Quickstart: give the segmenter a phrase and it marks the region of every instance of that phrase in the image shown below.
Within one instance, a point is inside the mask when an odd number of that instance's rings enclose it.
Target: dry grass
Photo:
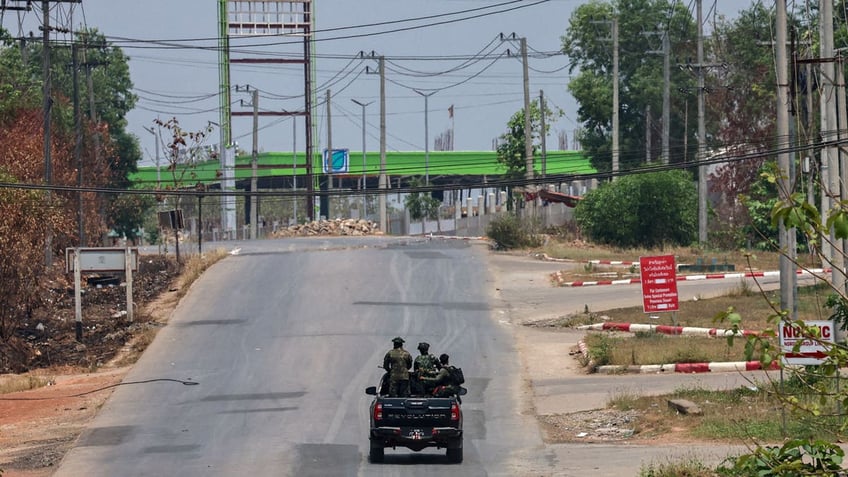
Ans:
[[[652,462],[642,465],[640,469],[639,477],[713,477],[717,474],[711,469],[700,461],[700,457],[694,455],[675,458],[669,458],[664,461],[658,462]]]
[[[580,242],[565,242],[552,239],[547,242],[541,251],[554,258],[566,259],[582,262],[593,260],[638,261],[640,256],[674,255],[677,264],[696,264],[699,260],[706,265],[712,264],[714,259],[717,264],[733,264],[736,272],[749,271],[765,271],[778,269],[780,254],[776,252],[769,252],[734,250],[728,251],[708,250],[692,247],[667,247],[663,249],[647,249],[643,248],[619,249]],[[567,281],[584,279],[601,274],[608,278],[612,275],[619,277],[638,275],[638,267],[614,266],[591,264],[587,263],[582,271],[570,271],[566,272]],[[798,256],[798,268],[819,268],[821,264],[809,255]]]
[[[779,290],[761,292],[740,286],[727,295],[714,298],[693,300],[680,302],[678,311],[674,313],[664,313],[652,315],[645,314],[641,306],[615,309],[604,311],[603,315],[613,322],[646,323],[701,327],[725,327],[729,324],[717,321],[717,316],[731,307],[743,317],[745,329],[761,330],[768,326],[770,317],[774,316],[779,308]],[[827,319],[830,313],[824,306],[827,296],[833,291],[827,286],[802,287],[798,289],[798,317],[803,320],[820,320]],[[581,314],[574,317],[580,318]]]
[[[158,327],[148,327],[135,335],[129,345],[127,350],[120,355],[114,362],[114,366],[121,367],[132,365],[140,358],[143,352],[152,342],[158,331]]]
[[[182,267],[181,275],[179,281],[179,285],[177,293],[180,298],[186,294],[191,285],[201,276],[203,272],[216,263],[227,256],[228,252],[224,249],[217,249],[213,251],[201,254],[189,255]]]
[[[669,336],[651,333],[637,333],[635,337],[613,336],[603,332],[593,332],[586,335],[586,342],[595,358],[596,364],[620,365],[648,365],[682,363],[744,361],[744,344],[742,340],[735,341],[733,346],[728,346],[727,340],[721,339],[691,336]]]
[[[0,376],[0,394],[5,394],[35,389],[51,384],[54,380],[53,377],[29,374],[23,375],[8,374]]]
[[[778,442],[786,436],[801,438],[830,438],[841,437],[843,433],[838,430],[843,420],[837,417],[815,418],[810,414],[792,411],[792,407],[782,403],[778,395],[779,383],[763,381],[730,390],[717,391],[698,388],[680,389],[670,394],[661,396],[643,396],[633,400],[628,400],[622,409],[617,402],[611,401],[609,406],[621,410],[639,410],[640,414],[637,425],[638,434],[643,437],[660,436],[673,432],[694,439],[703,439],[737,443],[741,441]],[[703,411],[703,415],[684,415],[669,407],[667,401],[671,399],[687,399],[697,404]],[[784,397],[793,396],[803,402],[817,401],[819,396],[799,393],[799,389],[787,384],[784,388]]]

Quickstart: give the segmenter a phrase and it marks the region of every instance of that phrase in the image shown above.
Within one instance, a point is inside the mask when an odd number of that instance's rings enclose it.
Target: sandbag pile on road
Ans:
[[[377,223],[362,219],[335,219],[331,220],[325,220],[315,221],[304,224],[295,225],[281,229],[273,233],[273,237],[314,236],[324,236],[328,235],[333,236],[357,236],[381,234]]]

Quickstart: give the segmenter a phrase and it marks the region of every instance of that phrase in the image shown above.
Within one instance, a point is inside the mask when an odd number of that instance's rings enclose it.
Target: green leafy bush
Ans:
[[[697,188],[690,174],[684,171],[670,171],[628,175],[606,184],[586,194],[575,210],[575,218],[584,233],[593,241],[623,248],[642,247],[652,248],[667,245],[689,245],[696,237],[698,223],[697,216]]]
[[[828,476],[833,477],[840,475],[844,452],[838,445],[820,440],[809,440],[796,439],[787,441],[783,446],[767,446],[755,448],[752,453],[730,458],[716,469],[720,476],[792,477],[804,475]]]

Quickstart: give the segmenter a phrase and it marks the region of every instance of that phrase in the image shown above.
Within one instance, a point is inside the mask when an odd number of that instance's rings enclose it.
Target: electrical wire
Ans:
[[[498,41],[498,37],[494,37],[491,41],[470,58],[466,60],[462,63],[450,69],[436,72],[427,72],[419,71],[404,67],[391,60],[387,60],[385,61],[387,65],[392,65],[402,69],[410,73],[414,76],[425,77],[440,76],[459,71],[479,62],[481,57],[488,55],[490,53],[484,53],[487,49]],[[401,72],[397,72],[400,74],[405,74]]]
[[[438,21],[421,25],[417,25],[374,32],[363,33],[324,38],[317,38],[313,37],[312,42],[321,42],[343,40],[402,32],[478,19],[503,13],[507,13],[521,9],[533,7],[540,4],[549,2],[551,0],[537,0],[530,2],[523,0],[513,0],[504,3],[456,13],[441,14],[432,18],[442,18],[446,16],[452,16],[515,4],[518,5],[496,11],[480,13],[476,15],[454,19]],[[193,49],[217,51],[218,47],[194,46],[179,45],[180,42],[189,42],[218,40],[218,38],[199,38],[168,40],[141,40],[115,36],[106,36],[118,43],[126,44],[125,48],[158,49]],[[252,48],[274,46],[301,44],[302,40],[292,40],[263,43],[256,43],[247,45]],[[394,24],[420,20],[412,19],[403,19],[386,24]],[[243,50],[237,46],[230,51],[250,53],[250,50]],[[363,28],[360,26],[353,26],[349,27],[340,27],[337,29],[354,29]],[[331,30],[317,30],[311,33],[315,35]],[[155,46],[141,46],[136,43],[141,43],[145,45],[157,45]],[[255,35],[261,39],[261,35]],[[426,16],[421,19],[428,19]]]
[[[503,53],[495,58],[487,65],[478,72],[468,77],[461,81],[445,86],[438,88],[429,88],[413,87],[391,79],[386,77],[386,81],[406,89],[413,90],[429,91],[435,93],[459,86],[468,82],[478,77],[490,68],[500,59],[507,55]]]
[[[69,395],[44,397],[16,398],[0,397],[0,401],[33,401],[50,400],[82,397],[88,395],[120,386],[146,384],[157,382],[172,382],[182,384],[188,386],[199,385],[200,383],[196,381],[181,380],[169,378],[157,378],[147,380],[122,382],[102,387],[89,391],[81,393]]]

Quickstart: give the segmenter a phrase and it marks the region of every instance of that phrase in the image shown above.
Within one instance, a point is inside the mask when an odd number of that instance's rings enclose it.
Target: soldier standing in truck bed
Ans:
[[[393,348],[387,352],[384,358],[383,367],[387,371],[389,379],[389,397],[404,397],[409,396],[410,392],[409,373],[413,361],[410,353],[403,349],[404,339],[397,337],[393,339]]]
[[[426,342],[419,342],[417,349],[421,352],[419,356],[415,357],[413,364],[413,370],[417,379],[413,384],[413,392],[420,394],[430,394],[433,390],[424,385],[423,378],[434,378],[439,368],[439,362],[437,357],[429,353],[430,344]],[[417,391],[414,387],[418,387]]]

